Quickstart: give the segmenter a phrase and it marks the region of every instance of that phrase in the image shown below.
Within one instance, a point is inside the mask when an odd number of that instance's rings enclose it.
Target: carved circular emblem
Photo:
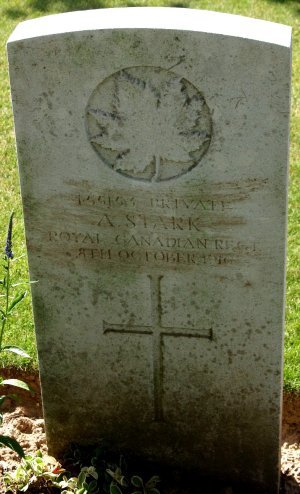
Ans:
[[[168,180],[183,175],[199,164],[210,145],[212,129],[212,120],[210,111],[201,92],[187,80],[171,71],[157,67],[139,66],[123,69],[113,74],[100,83],[90,96],[86,110],[86,123],[89,140],[94,149],[104,163],[117,172],[132,179],[156,182]]]

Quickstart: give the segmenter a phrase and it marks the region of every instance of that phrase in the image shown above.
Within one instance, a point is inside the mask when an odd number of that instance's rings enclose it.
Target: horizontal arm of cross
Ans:
[[[153,329],[149,326],[133,326],[118,324],[112,324],[105,321],[103,321],[103,334],[111,332],[120,333],[141,334],[146,334],[150,335],[153,334]]]
[[[212,328],[211,328],[204,330],[200,330],[202,331],[196,329],[188,330],[184,328],[173,328],[163,327],[161,333],[162,336],[184,337],[205,338],[211,340],[213,340],[213,332]]]

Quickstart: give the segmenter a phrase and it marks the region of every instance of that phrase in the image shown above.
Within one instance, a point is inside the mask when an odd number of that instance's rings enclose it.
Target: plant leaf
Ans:
[[[121,490],[116,484],[112,483],[110,485],[110,494],[123,494]]]
[[[33,391],[32,390],[28,384],[23,381],[16,379],[6,379],[1,382],[2,385],[10,385],[24,389],[29,391]]]
[[[5,400],[8,396],[7,395],[3,395],[1,396],[0,397],[0,406],[2,406]]]
[[[19,355],[27,358],[31,358],[24,350],[16,346],[11,345],[7,345],[3,347],[2,346],[1,351],[6,351],[18,354]]]
[[[17,304],[21,302],[26,295],[27,293],[27,291],[26,291],[17,295],[14,299],[10,305],[8,309],[8,313],[12,313],[11,312]]]
[[[24,450],[23,449],[19,443],[14,439],[8,436],[0,435],[0,445],[7,447],[11,449],[17,453],[20,457],[24,458],[25,456]]]
[[[2,397],[10,399],[17,401],[19,400],[19,398],[17,394],[6,394],[8,395],[0,396],[0,406],[1,406],[4,400],[2,402],[1,399]],[[2,384],[1,382],[0,385]]]
[[[78,476],[78,487],[83,487],[83,485],[86,479],[87,475],[85,471],[81,470],[81,471]]]
[[[136,475],[135,475],[131,477],[131,483],[132,483],[134,487],[138,487],[139,488],[143,487],[143,482],[142,478]]]
[[[93,477],[93,478],[97,480],[98,478],[98,474],[95,468],[96,467],[90,466],[92,467],[89,467],[88,471],[89,475]]]
[[[17,400],[17,395],[13,394],[10,394],[6,395],[1,395],[0,398],[0,408],[3,405],[6,399],[10,399]]]
[[[125,476],[121,476],[120,480],[119,481],[120,485],[123,487],[128,487],[128,483]]]
[[[36,283],[38,283],[38,280],[35,280],[31,281],[24,281],[12,284],[10,285],[13,287],[24,285],[28,285]]]
[[[146,488],[149,489],[155,488],[156,484],[161,481],[159,476],[152,476],[148,481],[146,484]]]
[[[16,257],[15,256],[12,260],[12,262],[15,262],[19,260],[20,259],[25,257],[25,254],[21,254],[20,256]]]

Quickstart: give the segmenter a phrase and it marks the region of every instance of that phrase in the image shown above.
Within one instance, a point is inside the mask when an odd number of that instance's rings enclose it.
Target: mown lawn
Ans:
[[[0,51],[0,120],[1,124],[0,147],[1,172],[0,177],[0,237],[4,246],[6,226],[12,208],[16,214],[14,234],[14,250],[16,255],[25,254],[25,247],[22,212],[16,160],[12,115],[10,103],[8,74],[5,47],[6,41],[16,24],[26,19],[50,14],[78,10],[111,7],[140,6],[165,6],[199,8],[249,16],[290,25],[293,27],[293,77],[290,166],[289,221],[286,314],[285,365],[284,381],[287,389],[300,391],[300,279],[299,275],[300,249],[300,213],[297,207],[300,203],[300,22],[300,1],[294,0],[139,0],[0,0],[0,34],[1,38]],[[3,365],[11,364],[37,367],[37,362],[30,296],[28,295],[6,333],[6,342],[17,344],[34,356],[31,362],[7,357]],[[16,278],[27,278],[27,263],[25,255],[20,261],[16,262],[14,270]]]

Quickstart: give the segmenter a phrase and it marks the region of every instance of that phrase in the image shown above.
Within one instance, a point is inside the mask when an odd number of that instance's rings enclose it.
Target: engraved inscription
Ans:
[[[99,84],[90,97],[86,110],[86,124],[89,141],[103,162],[117,172],[132,179],[156,182],[163,181],[178,177],[188,172],[198,164],[209,148],[212,132],[212,120],[210,111],[202,93],[188,80],[172,71],[157,67],[138,66],[123,69],[111,75]]]
[[[152,194],[149,196],[144,193],[140,195],[129,196],[111,191],[100,194],[85,194],[81,193],[76,196],[75,204],[79,206],[86,207],[105,208],[109,210],[117,209],[125,207],[128,209],[138,210],[139,211],[144,208],[148,210],[166,211],[171,210],[177,211],[206,212],[216,211],[222,212],[233,209],[232,204],[227,200],[212,199],[207,197],[180,196],[174,197],[170,195],[158,195]]]
[[[168,327],[162,325],[161,316],[162,312],[161,293],[161,285],[162,275],[156,276],[148,275],[150,281],[151,293],[151,325],[143,326],[138,326],[118,324],[113,324],[103,321],[103,334],[112,332],[117,333],[126,333],[152,335],[153,349],[153,385],[154,407],[154,421],[164,421],[163,406],[163,338],[167,336],[180,337],[213,339],[213,332],[212,328],[206,329],[205,330]]]
[[[241,196],[235,192],[229,195],[211,194],[204,192],[186,195],[176,194],[170,189],[167,193],[137,192],[133,194],[123,190],[108,190],[96,192],[89,186],[86,192],[77,192],[69,197],[71,213],[76,208],[75,222],[61,228],[57,225],[47,232],[47,241],[58,249],[62,249],[68,258],[76,258],[80,261],[117,265],[129,265],[144,266],[147,273],[150,266],[163,266],[167,268],[186,269],[193,266],[225,266],[255,258],[261,254],[254,238],[244,238],[243,234],[238,232],[238,227],[245,224],[245,218],[239,213]]]

